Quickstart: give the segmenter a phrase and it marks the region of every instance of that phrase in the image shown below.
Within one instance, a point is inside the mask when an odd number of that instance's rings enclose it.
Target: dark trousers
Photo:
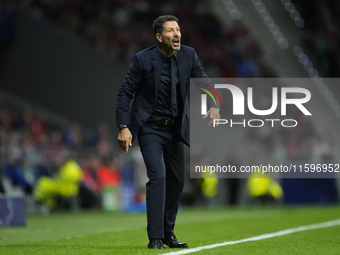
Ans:
[[[173,234],[180,198],[184,185],[185,162],[184,145],[177,135],[175,126],[159,126],[154,124],[146,123],[141,128],[139,135],[139,144],[147,170],[147,175],[149,179],[146,185],[147,221],[147,229],[149,239],[160,238],[160,239]]]

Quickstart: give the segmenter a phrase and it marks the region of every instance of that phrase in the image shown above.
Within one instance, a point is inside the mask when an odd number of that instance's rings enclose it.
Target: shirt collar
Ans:
[[[177,51],[175,51],[175,54],[173,56],[169,57],[165,56],[160,50],[159,45],[158,48],[157,46],[158,50],[160,56],[162,60],[162,61],[166,61],[169,60],[174,57],[177,61]]]

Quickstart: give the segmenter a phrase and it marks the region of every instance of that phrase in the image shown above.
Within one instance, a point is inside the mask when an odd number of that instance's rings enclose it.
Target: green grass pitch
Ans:
[[[26,255],[51,254],[91,254],[95,255],[110,254],[158,254],[179,251],[178,249],[150,250],[146,248],[148,241],[146,231],[146,213],[129,214],[102,212],[82,212],[76,213],[65,212],[46,215],[27,215],[27,227],[20,227],[0,228],[0,255],[22,254]],[[296,227],[324,222],[340,218],[340,206],[326,206],[322,207],[310,206],[306,207],[247,208],[185,208],[179,213],[175,231],[179,240],[186,242],[191,248],[230,241],[234,241]],[[340,225],[330,227],[305,231],[263,240],[246,242],[194,252],[189,254],[260,254],[340,254]]]

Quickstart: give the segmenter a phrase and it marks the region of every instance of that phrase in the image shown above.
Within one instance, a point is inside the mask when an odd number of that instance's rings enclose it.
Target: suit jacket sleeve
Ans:
[[[207,74],[204,71],[201,65],[200,64],[198,57],[195,51],[194,50],[193,63],[191,75],[192,78],[209,78]]]
[[[204,71],[201,65],[200,65],[198,57],[195,51],[194,52],[194,57],[192,70],[191,75],[192,78],[204,78],[201,80],[208,84],[212,87],[214,87],[214,86],[207,74]],[[214,97],[215,99],[215,103],[213,100],[209,95],[207,98],[207,103],[209,108],[213,107],[216,108],[220,109],[220,104],[218,99],[216,95],[210,88],[206,88]],[[200,91],[202,93],[206,93],[201,90]],[[215,104],[216,101],[216,106]]]
[[[130,103],[134,96],[136,90],[142,79],[143,75],[142,69],[139,61],[137,55],[134,55],[132,62],[121,86],[119,90],[117,98],[116,113],[116,125],[121,124],[125,124],[130,125]]]

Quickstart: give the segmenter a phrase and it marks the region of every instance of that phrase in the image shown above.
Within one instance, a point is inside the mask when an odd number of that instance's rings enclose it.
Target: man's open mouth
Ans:
[[[172,41],[175,47],[178,47],[180,44],[180,40],[178,39],[173,39]]]

